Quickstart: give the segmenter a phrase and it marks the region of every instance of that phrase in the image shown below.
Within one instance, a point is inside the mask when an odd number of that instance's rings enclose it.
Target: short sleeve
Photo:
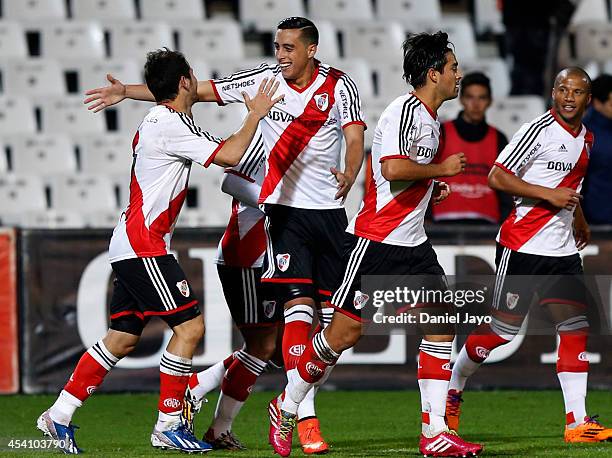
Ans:
[[[411,159],[410,154],[413,144],[417,138],[421,123],[418,111],[418,104],[412,101],[416,99],[409,99],[401,105],[388,108],[385,112],[383,121],[381,124],[381,154],[380,161],[391,159]]]
[[[340,115],[342,128],[344,128],[352,124],[360,124],[366,127],[361,107],[361,102],[358,90],[356,84],[348,75],[344,74],[339,79],[335,89],[335,99]]]
[[[168,154],[193,161],[207,167],[213,162],[214,158],[223,145],[224,141],[220,138],[214,136],[203,130],[187,115],[183,113],[177,112],[176,116],[168,126],[165,137],[166,150]]]
[[[259,127],[257,132],[247,151],[236,166],[226,169],[225,172],[236,175],[252,183],[262,184],[265,173],[265,164],[266,158],[263,141],[263,138],[259,129]]]
[[[267,63],[265,63],[256,68],[248,70],[239,71],[227,77],[213,80],[211,82],[218,104],[223,105],[229,103],[243,103],[244,99],[242,93],[246,92],[250,97],[254,97],[263,79],[268,78],[274,78],[274,73]]]
[[[546,131],[546,127],[552,123],[546,120],[546,118],[540,118],[540,119],[530,123],[525,124],[520,128],[501,152],[496,160],[495,165],[505,171],[512,174],[518,175],[522,169],[534,160],[542,149],[544,136]]]

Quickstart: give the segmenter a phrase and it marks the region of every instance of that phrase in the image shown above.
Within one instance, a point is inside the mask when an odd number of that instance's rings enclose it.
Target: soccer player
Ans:
[[[497,280],[493,296],[492,321],[471,334],[462,349],[453,368],[447,403],[448,426],[456,430],[459,425],[461,396],[467,380],[479,368],[492,350],[511,341],[519,331],[534,292],[538,292],[540,305],[548,307],[555,322],[559,340],[557,372],[564,398],[566,415],[565,442],[596,442],[612,438],[612,429],[605,428],[586,413],[585,403],[589,362],[585,356],[589,324],[586,317],[587,297],[582,279],[583,267],[578,251],[588,244],[590,232],[580,206],[580,190],[587,169],[589,153],[594,138],[581,122],[591,97],[591,80],[582,68],[572,67],[563,70],[556,76],[552,93],[553,107],[550,111],[523,125],[500,155],[489,175],[489,183],[492,188],[515,196],[515,208],[501,226],[497,239]],[[540,280],[524,282],[524,275]]]
[[[157,103],[144,118],[133,140],[133,159],[130,187],[130,201],[114,230],[109,249],[110,262],[116,277],[110,307],[110,328],[105,337],[84,353],[55,403],[38,418],[37,427],[52,438],[60,440],[64,453],[79,454],[71,421],[75,411],[97,388],[111,369],[135,348],[144,327],[151,316],[160,316],[174,331],[160,362],[160,391],[158,420],[150,437],[153,447],[176,449],[189,452],[209,450],[212,446],[195,438],[180,422],[184,394],[191,369],[193,352],[204,334],[204,323],[194,294],[180,266],[170,252],[170,242],[174,225],[186,195],[190,169],[193,162],[207,167],[214,163],[221,166],[232,166],[238,163],[253,138],[260,120],[281,97],[272,98],[279,85],[272,79],[262,81],[253,99],[245,94],[244,99],[249,111],[240,130],[224,141],[200,129],[192,120],[191,108],[197,99],[197,80],[183,54],[165,49],[148,54],[144,70],[146,83]]]
[[[356,344],[362,333],[362,327],[373,312],[361,291],[363,275],[428,275],[434,288],[446,289],[444,273],[424,230],[424,216],[429,200],[441,201],[448,195],[448,189],[444,184],[434,182],[434,178],[457,175],[466,167],[463,153],[452,155],[440,164],[431,163],[438,149],[439,125],[436,112],[442,103],[457,96],[461,73],[445,32],[422,34],[411,36],[404,44],[404,77],[415,88],[415,92],[398,97],[383,111],[376,128],[371,156],[372,180],[360,210],[348,227],[350,244],[344,255],[345,274],[341,285],[334,293],[331,302],[335,310],[331,324],[312,338],[299,360],[297,368],[288,373],[288,383],[275,415],[271,415],[269,439],[274,451],[285,457],[290,454],[296,411],[306,393],[338,359],[342,352]],[[435,324],[426,333],[420,346],[418,375],[422,406],[422,431],[419,448],[422,454],[437,456],[461,456],[480,453],[482,446],[466,442],[448,430],[445,420],[445,400],[450,374],[449,365],[453,336],[452,326]]]
[[[315,307],[319,306],[320,323],[329,323],[331,311],[323,305],[341,282],[344,233],[348,222],[342,204],[360,169],[363,158],[364,124],[357,87],[348,75],[317,60],[318,30],[310,20],[293,16],[279,22],[274,43],[278,65],[263,64],[256,68],[238,72],[226,78],[198,82],[199,101],[226,103],[242,102],[241,92],[252,94],[263,79],[282,75],[280,90],[286,96],[263,120],[261,126],[267,158],[267,169],[258,203],[264,206],[266,217],[265,227],[269,243],[261,282],[274,284],[274,297],[284,308],[283,357],[286,371],[294,368],[309,338]],[[143,85],[124,85],[109,75],[110,86],[88,91],[90,109],[97,111],[128,98],[150,101],[151,95]],[[304,449],[307,453],[319,453],[327,450],[327,445],[320,436],[317,417],[309,419],[309,435],[318,446]],[[342,138],[346,141],[345,168],[340,171]]]

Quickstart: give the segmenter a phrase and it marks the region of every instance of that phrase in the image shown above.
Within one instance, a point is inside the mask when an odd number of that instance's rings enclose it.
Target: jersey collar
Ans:
[[[550,112],[557,123],[571,135],[575,138],[576,138],[582,133],[585,128],[583,124],[581,124],[581,128],[578,133],[574,132],[568,124],[559,116],[554,108],[550,108]]]
[[[287,80],[287,84],[290,88],[299,93],[302,93],[308,89],[315,81],[319,73],[320,62],[317,60],[315,60],[315,68],[312,75],[311,79],[308,83],[307,85],[302,88],[300,88],[296,86],[292,83],[288,81]]]
[[[425,107],[427,111],[434,120],[437,120],[438,117],[436,112],[435,112],[425,103],[416,95],[414,91],[410,93],[412,95]]]

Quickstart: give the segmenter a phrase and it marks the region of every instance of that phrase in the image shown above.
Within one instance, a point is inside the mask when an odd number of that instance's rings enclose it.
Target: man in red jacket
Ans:
[[[490,188],[487,183],[487,176],[498,155],[508,142],[506,136],[500,131],[486,122],[485,115],[492,102],[490,79],[482,73],[476,72],[465,75],[461,82],[460,99],[463,109],[455,120],[442,123],[440,149],[436,161],[441,161],[454,154],[461,152],[465,154],[467,161],[465,172],[445,180],[452,190],[448,198],[431,208],[433,219],[437,222],[446,222],[488,224],[497,224],[509,211],[512,205],[511,198],[498,193]]]

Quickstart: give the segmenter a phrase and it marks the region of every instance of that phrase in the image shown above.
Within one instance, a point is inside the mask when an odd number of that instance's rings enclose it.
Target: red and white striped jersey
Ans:
[[[433,179],[404,182],[398,181],[390,182],[383,177],[381,162],[391,159],[412,160],[420,164],[430,164],[437,152],[439,143],[440,125],[435,114],[413,94],[406,94],[395,99],[383,112],[379,120],[374,134],[371,158],[372,174],[370,183],[359,212],[348,225],[347,232],[375,241],[395,245],[414,247],[428,240],[424,228],[424,218],[433,188]]]
[[[580,192],[587,168],[589,152],[593,142],[593,135],[583,126],[578,134],[572,132],[552,109],[529,123],[523,125],[498,157],[495,165],[507,172],[516,175],[528,183],[552,188],[561,187],[568,187]],[[573,211],[556,208],[547,202],[515,196],[515,207],[501,227],[497,237],[498,242],[509,249],[520,252],[548,256],[566,256],[578,253],[573,235]]]
[[[262,266],[266,247],[266,236],[264,228],[265,215],[261,210],[245,204],[234,198],[232,202],[232,211],[228,225],[219,243],[215,263],[221,265],[225,265],[233,267],[254,268]],[[238,165],[232,168],[228,168],[225,172],[238,176],[261,189],[265,173],[265,154],[262,136],[258,136],[253,142]]]
[[[192,161],[208,167],[223,144],[222,140],[209,134],[196,125],[189,115],[177,112],[163,104],[151,108],[140,125],[133,141],[133,162],[131,175],[129,204],[122,214],[111,238],[109,250],[110,263],[130,258],[168,255],[170,242],[176,220],[186,196],[189,177]]]
[[[332,167],[340,168],[342,139],[342,128],[354,123],[364,124],[357,86],[346,74],[325,64],[318,64],[309,86],[300,89],[285,80],[278,65],[263,64],[256,68],[235,73],[229,77],[212,81],[219,104],[243,102],[242,92],[248,93],[250,97],[254,97],[263,78],[276,78],[280,83],[277,94],[284,94],[284,99],[277,103],[262,121],[261,126],[267,157],[266,175],[263,183],[259,202],[308,209],[329,209],[342,207],[342,201],[335,198],[338,183],[330,171]]]

